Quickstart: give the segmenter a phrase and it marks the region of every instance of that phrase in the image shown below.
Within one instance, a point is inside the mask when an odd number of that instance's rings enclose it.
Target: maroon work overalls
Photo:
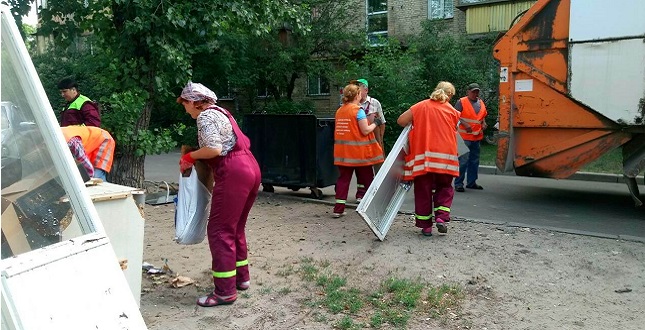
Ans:
[[[219,156],[209,160],[213,173],[215,183],[213,189],[210,214],[207,229],[207,235],[212,257],[212,268],[216,295],[227,296],[236,294],[236,285],[250,280],[247,256],[247,246],[245,232],[245,227],[248,215],[257,196],[261,179],[261,173],[257,162],[250,150],[250,140],[241,131],[235,120],[226,109],[218,107],[210,107],[225,114],[230,121],[237,140],[235,146],[224,156]]]

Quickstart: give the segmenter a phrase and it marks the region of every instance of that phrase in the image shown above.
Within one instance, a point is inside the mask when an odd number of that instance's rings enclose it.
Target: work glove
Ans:
[[[373,123],[377,126],[381,126],[383,123],[380,117],[375,117]]]
[[[192,167],[196,160],[192,158],[190,151],[189,153],[184,154],[180,159],[179,165],[180,167],[180,173],[184,172]]]

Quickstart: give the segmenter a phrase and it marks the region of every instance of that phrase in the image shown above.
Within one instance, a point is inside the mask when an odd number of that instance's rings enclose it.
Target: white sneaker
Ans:
[[[356,201],[358,203],[360,203],[362,200],[362,198],[357,198]]]
[[[333,218],[339,218],[347,214],[345,213],[347,212],[343,212],[341,213],[333,213]]]

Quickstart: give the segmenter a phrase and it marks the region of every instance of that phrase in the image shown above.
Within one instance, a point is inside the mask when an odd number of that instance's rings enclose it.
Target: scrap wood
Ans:
[[[179,288],[195,283],[193,282],[195,281],[188,277],[184,276],[179,276],[179,275],[174,278],[173,278],[169,281],[174,288]]]

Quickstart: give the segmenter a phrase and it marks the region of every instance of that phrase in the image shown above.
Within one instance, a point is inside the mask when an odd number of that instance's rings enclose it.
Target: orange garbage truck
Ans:
[[[617,148],[622,148],[624,177],[632,197],[638,207],[643,205],[638,189],[637,177],[645,168],[645,18],[645,1],[614,0],[609,7],[608,2],[599,0],[538,0],[497,42],[494,48],[494,56],[500,63],[499,102],[499,132],[496,165],[502,171],[514,170],[517,175],[562,179],[569,177],[586,164]]]

